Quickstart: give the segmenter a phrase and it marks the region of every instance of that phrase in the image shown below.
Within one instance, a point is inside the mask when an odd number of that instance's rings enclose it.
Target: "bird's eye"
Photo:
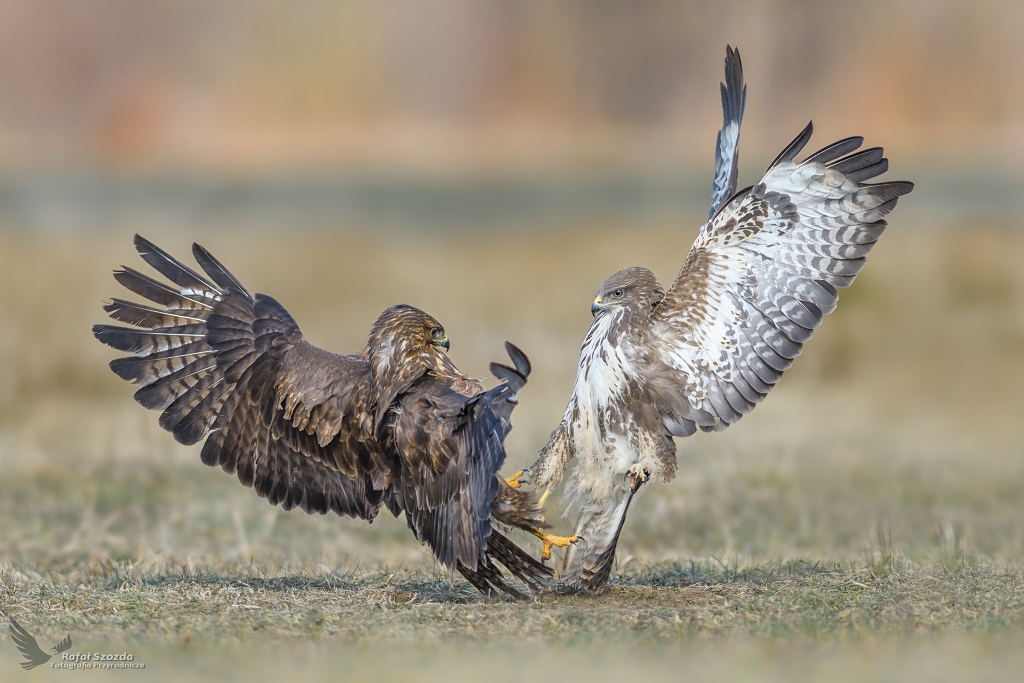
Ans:
[[[622,289],[617,289],[612,292],[612,293],[614,297],[619,298],[621,297],[623,293]]]
[[[441,329],[436,327],[430,330],[430,333],[433,338],[439,338],[441,337],[443,333]]]

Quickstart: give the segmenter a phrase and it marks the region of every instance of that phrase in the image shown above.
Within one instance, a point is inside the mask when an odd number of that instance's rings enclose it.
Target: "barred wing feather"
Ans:
[[[914,185],[908,182],[863,183],[887,171],[887,161],[878,147],[858,152],[862,138],[850,138],[832,144],[800,162],[793,161],[810,137],[811,124],[775,160],[760,183],[739,193],[703,226],[678,276],[656,308],[644,333],[645,374],[661,403],[664,426],[676,436],[690,435],[699,427],[705,431],[720,430],[739,420],[767,395],[838,300],[838,288],[850,286],[864,265],[866,256],[887,225],[883,218]]]
[[[132,355],[112,361],[110,367],[118,376],[139,386],[134,399],[147,408],[162,412],[159,424],[184,445],[196,444],[206,437],[201,456],[204,464],[221,467],[273,504],[323,514],[329,511],[372,520],[381,505],[386,469],[380,452],[364,438],[369,432],[368,362],[359,356],[343,356],[314,347],[305,340],[296,322],[279,303],[266,295],[251,295],[223,265],[201,246],[194,244],[193,255],[207,277],[202,276],[138,234],[134,242],[142,259],[170,282],[162,282],[127,267],[115,272],[115,279],[131,292],[148,300],[145,304],[117,299],[103,307],[113,319],[132,326],[96,325],[93,332],[101,342]]]

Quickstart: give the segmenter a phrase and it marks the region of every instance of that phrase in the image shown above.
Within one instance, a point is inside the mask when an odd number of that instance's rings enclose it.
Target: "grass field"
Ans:
[[[0,612],[14,617],[44,644],[72,633],[77,647],[136,652],[149,676],[278,677],[344,672],[353,680],[565,678],[583,669],[611,677],[734,680],[1000,680],[1020,671],[1024,656],[1024,430],[1018,396],[1024,375],[1024,238],[1013,226],[978,223],[953,226],[901,225],[898,213],[863,274],[765,405],[726,432],[680,440],[678,480],[643,491],[630,512],[610,593],[596,598],[554,591],[525,604],[485,600],[458,577],[443,573],[399,521],[386,514],[372,524],[273,509],[226,474],[200,465],[197,450],[177,446],[104,365],[114,355],[91,338],[88,327],[102,319],[98,301],[118,293],[109,270],[136,260],[127,234],[63,241],[0,237],[0,434]],[[334,350],[357,350],[378,311],[401,300],[425,308],[446,325],[457,365],[480,376],[508,338],[525,348],[536,368],[515,415],[507,471],[527,465],[559,418],[569,391],[593,292],[605,276],[626,265],[647,264],[666,282],[678,267],[694,233],[654,224],[635,227],[600,225],[548,234],[389,238],[318,236],[239,238],[231,231],[212,231],[204,242],[252,289],[273,294],[293,313],[312,342]],[[16,680],[14,646],[0,636],[1,679]],[[173,253],[188,253],[185,237],[151,235]]]

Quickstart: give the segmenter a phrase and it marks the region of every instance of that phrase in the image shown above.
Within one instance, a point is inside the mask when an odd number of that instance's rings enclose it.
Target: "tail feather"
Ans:
[[[527,599],[526,595],[507,584],[501,572],[489,558],[486,562],[480,562],[474,570],[459,562],[455,568],[479,591],[490,597],[499,592],[505,593],[517,599]]]
[[[542,589],[544,581],[553,575],[552,570],[539,562],[499,532],[492,530],[491,535],[488,540],[488,550],[489,556],[503,565],[517,578],[529,587],[532,593]]]
[[[617,545],[635,489],[624,485],[616,489],[617,498],[612,505],[596,503],[582,503],[580,516],[572,533],[581,539],[568,548],[563,563],[563,576],[566,584],[575,588],[592,592],[602,592],[607,585],[613,565]]]
[[[538,562],[518,547],[509,539],[493,529],[488,539],[486,558],[478,563],[476,569],[471,569],[461,562],[455,567],[468,581],[484,594],[491,596],[500,591],[518,599],[525,599],[529,597],[506,582],[505,578],[494,562],[499,562],[528,587],[531,592],[539,591],[542,587],[542,582],[552,574],[551,570]]]

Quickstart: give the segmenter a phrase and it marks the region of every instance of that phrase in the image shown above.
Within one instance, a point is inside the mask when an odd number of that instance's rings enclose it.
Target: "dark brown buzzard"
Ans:
[[[120,377],[140,386],[134,397],[144,407],[162,412],[158,423],[184,445],[194,444],[207,437],[200,456],[205,464],[220,467],[274,505],[372,520],[383,505],[396,516],[403,512],[411,529],[445,567],[454,568],[485,594],[499,590],[521,598],[522,594],[506,581],[495,563],[501,563],[533,592],[551,572],[510,541],[493,522],[523,528],[543,538],[544,517],[535,499],[511,488],[497,474],[505,458],[504,444],[517,394],[531,372],[527,357],[512,344],[505,344],[514,367],[493,363],[490,370],[503,382],[489,390],[461,373],[445,355],[450,343],[442,325],[424,312],[404,304],[387,309],[373,325],[366,346],[358,354],[340,355],[310,345],[289,313],[269,295],[252,294],[202,246],[193,245],[194,257],[208,277],[203,277],[139,235],[134,244],[144,260],[173,284],[165,284],[125,266],[113,274],[118,283],[156,305],[144,305],[116,299],[104,307],[112,318],[135,327],[96,325],[92,331],[100,342],[133,355],[111,361],[110,368]]]

